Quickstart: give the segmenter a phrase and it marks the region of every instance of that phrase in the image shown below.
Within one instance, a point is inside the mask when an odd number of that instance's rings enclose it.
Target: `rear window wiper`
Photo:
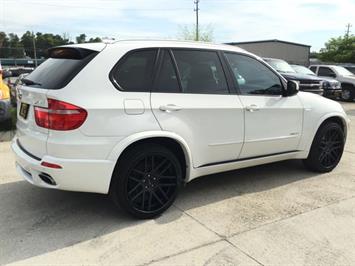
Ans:
[[[22,78],[22,82],[26,85],[36,85],[41,86],[42,84],[31,80],[29,79],[24,78],[23,80]]]

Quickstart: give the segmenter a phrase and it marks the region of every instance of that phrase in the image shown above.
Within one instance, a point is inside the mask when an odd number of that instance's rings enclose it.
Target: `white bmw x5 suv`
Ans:
[[[33,185],[47,188],[110,194],[114,202],[134,216],[140,218],[151,218],[165,211],[173,202],[181,185],[199,176],[288,159],[303,159],[309,169],[321,172],[331,171],[338,164],[343,152],[349,120],[340,104],[317,95],[298,91],[297,83],[286,80],[259,57],[232,46],[170,41],[121,41],[111,44],[102,43],[62,46],[50,50],[48,59],[23,80],[24,84],[18,91],[18,111],[17,134],[11,146],[16,156],[16,167],[21,176]]]

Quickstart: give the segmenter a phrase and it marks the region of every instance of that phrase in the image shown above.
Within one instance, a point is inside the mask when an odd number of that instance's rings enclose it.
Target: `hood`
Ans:
[[[342,76],[341,81],[344,82],[348,82],[353,84],[354,86],[355,84],[355,76]]]
[[[325,79],[321,78],[320,78],[316,76],[304,74],[298,73],[284,73],[280,72],[280,74],[288,80],[306,80],[317,81],[321,81]]]

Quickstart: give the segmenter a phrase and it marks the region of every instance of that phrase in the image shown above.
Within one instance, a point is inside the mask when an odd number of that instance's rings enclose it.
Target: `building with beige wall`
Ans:
[[[296,64],[308,66],[309,62],[310,50],[311,46],[303,44],[296,43],[279,40],[276,39],[272,40],[253,41],[247,42],[231,42],[227,44],[239,47],[257,55],[261,57],[275,58],[282,59],[286,61],[291,64]]]

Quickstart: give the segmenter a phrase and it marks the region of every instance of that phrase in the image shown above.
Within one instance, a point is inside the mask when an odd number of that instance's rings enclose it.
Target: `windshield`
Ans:
[[[292,67],[297,73],[311,75],[316,76],[316,74],[314,72],[307,68],[303,66],[297,65],[291,65]]]
[[[345,68],[341,66],[334,66],[335,71],[340,75],[343,76],[354,76],[354,74]]]
[[[296,71],[285,61],[277,59],[266,59],[264,60],[268,63],[279,72],[288,73],[296,73]]]

